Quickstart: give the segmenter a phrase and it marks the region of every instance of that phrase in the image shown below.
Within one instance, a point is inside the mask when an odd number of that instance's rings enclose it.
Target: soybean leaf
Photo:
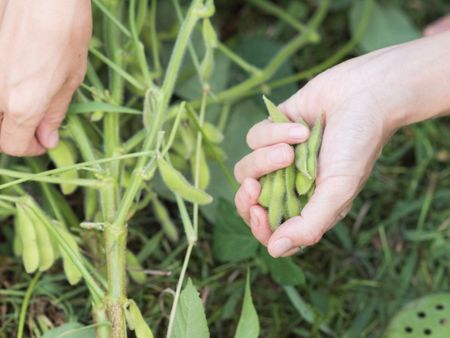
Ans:
[[[258,338],[260,330],[260,326],[258,316],[252,300],[250,286],[250,274],[248,271],[247,275],[244,298],[241,315],[239,321],[235,336],[235,338]]]
[[[411,22],[402,10],[392,5],[384,6],[374,3],[374,7],[372,13],[368,26],[359,44],[360,49],[364,52],[368,52],[385,47],[415,39],[420,37],[420,32]],[[355,1],[350,13],[350,25],[353,36],[355,35],[365,5],[363,1]]]
[[[273,280],[279,284],[284,286],[293,285],[301,285],[305,284],[305,278],[302,270],[299,265],[295,263],[293,259],[289,257],[283,258],[279,258],[275,259],[268,254],[267,250],[263,249],[261,254],[263,260],[266,264]]]
[[[258,243],[252,235],[248,227],[237,214],[234,206],[227,200],[221,199],[219,202],[219,211],[216,224],[215,223],[213,234],[213,250],[216,257],[223,262],[237,262],[255,256],[258,248]]]
[[[181,293],[175,317],[173,334],[173,338],[205,338],[209,337],[209,332],[202,302],[196,289],[192,283],[191,279],[188,279],[186,286]]]
[[[81,337],[86,338],[96,338],[96,331],[95,327],[87,327],[77,322],[70,322],[72,323],[67,323],[55,328],[48,331],[43,335],[42,334],[41,338],[77,338]]]

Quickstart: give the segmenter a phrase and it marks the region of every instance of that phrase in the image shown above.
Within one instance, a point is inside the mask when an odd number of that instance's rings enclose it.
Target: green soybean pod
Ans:
[[[152,204],[155,215],[157,219],[161,225],[164,232],[168,239],[174,243],[178,241],[179,237],[178,230],[170,217],[166,207],[164,205],[155,195],[152,199]]]
[[[65,252],[61,245],[67,245],[79,256],[81,256],[78,245],[75,240],[72,234],[66,230],[60,227],[58,230],[60,234],[64,239],[66,243],[59,244],[59,252],[61,253],[63,261],[63,266],[64,272],[69,284],[74,285],[80,281],[82,277],[81,273],[74,263],[72,261],[70,257]]]
[[[275,173],[270,173],[270,174],[263,176],[260,180],[261,189],[260,194],[258,199],[258,203],[262,206],[268,209],[271,198],[273,181],[275,177]]]
[[[84,211],[85,219],[88,220],[94,220],[94,218],[98,208],[98,191],[95,189],[89,188],[85,188],[84,191],[84,200],[85,198],[84,207]]]
[[[295,165],[296,167],[301,173],[309,178],[311,178],[311,176],[309,172],[308,171],[307,163],[308,159],[308,147],[306,142],[304,143],[298,144],[295,149]]]
[[[130,325],[133,329],[137,338],[153,338],[154,336],[150,328],[143,317],[138,307],[134,301],[130,299],[129,301],[128,299],[129,309],[129,318],[132,323],[132,325]]]
[[[170,163],[178,170],[180,171],[184,171],[188,169],[188,164],[186,160],[181,156],[177,153],[173,152],[169,152],[168,155],[170,159]]]
[[[39,252],[36,233],[33,224],[32,220],[30,220],[25,210],[26,207],[20,203],[17,203],[16,206],[17,211],[15,220],[19,236],[21,240],[22,252],[22,258],[25,269],[27,273],[32,273],[38,269],[39,265]]]
[[[272,191],[268,211],[269,223],[272,230],[276,230],[280,224],[282,220],[284,213],[284,208],[283,206],[285,194],[285,181],[284,183],[285,169],[281,169],[277,171],[276,170],[274,178],[272,182]]]
[[[291,122],[287,117],[287,116],[282,113],[275,105],[272,101],[270,101],[267,97],[263,95],[263,99],[267,109],[269,113],[269,115],[273,122],[278,123],[286,123]]]
[[[127,250],[126,253],[126,261],[128,272],[132,280],[138,284],[143,284],[145,283],[147,279],[147,275],[143,272],[143,269],[138,259],[137,258],[131,251]]]
[[[17,217],[15,218],[14,229],[13,250],[15,256],[18,257],[22,256],[22,251],[23,251],[21,238],[20,237],[18,231]]]
[[[158,168],[161,176],[164,182],[168,188],[179,195],[184,199],[188,201],[202,205],[208,204],[212,202],[213,198],[209,194],[202,190],[195,187],[187,181],[185,177],[162,158],[158,158]]]
[[[300,195],[305,195],[310,189],[314,182],[314,179],[306,176],[301,172],[299,170],[296,175],[296,180],[295,184],[297,192]]]
[[[202,128],[204,134],[207,140],[211,142],[212,143],[218,144],[222,142],[224,138],[224,136],[222,132],[216,127],[210,123],[206,122],[205,122]]]
[[[199,188],[201,189],[205,189],[209,186],[210,180],[210,172],[208,164],[206,160],[206,157],[204,152],[203,149],[200,149],[199,170]],[[193,178],[195,177],[196,167],[196,153],[194,153],[194,155],[190,157],[191,167],[191,173]]]
[[[314,179],[316,177],[317,169],[317,160],[318,154],[320,147],[322,135],[322,114],[321,114],[317,119],[315,124],[312,130],[309,138],[307,142],[308,148],[308,158],[307,163],[308,171]]]
[[[205,150],[205,154],[207,158],[215,160],[220,162],[221,161],[225,161],[227,158],[227,156],[225,152],[220,146],[213,144],[211,145],[206,147]]]
[[[77,159],[77,155],[76,151],[73,147],[68,141],[64,140],[60,140],[58,146],[48,151],[49,156],[57,168],[68,166],[75,164]],[[61,183],[60,186],[63,194],[68,195],[72,193],[76,190],[77,186],[73,184],[67,183]],[[62,173],[60,175],[61,178],[72,179],[78,179],[78,172],[75,170],[70,170]]]
[[[295,165],[293,164],[285,169],[285,179],[286,201],[286,207],[285,218],[291,218],[299,215],[301,210],[300,202],[296,195],[295,191],[296,187],[295,188],[296,174]]]
[[[46,227],[34,214],[30,209],[25,208],[24,210],[28,217],[31,221],[34,227],[39,253],[39,270],[44,271],[48,270],[53,264],[55,260],[55,251],[54,253],[51,237]]]

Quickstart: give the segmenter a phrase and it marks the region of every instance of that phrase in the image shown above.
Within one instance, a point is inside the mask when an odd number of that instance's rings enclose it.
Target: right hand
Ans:
[[[255,237],[263,244],[268,246],[269,253],[275,257],[293,254],[299,248],[317,243],[325,233],[350,210],[352,202],[365,183],[384,145],[397,128],[447,111],[450,107],[450,81],[446,80],[450,75],[450,33],[384,49],[347,61],[320,74],[279,107],[294,122],[301,116],[311,126],[322,110],[325,114],[325,128],[319,158],[318,174],[315,193],[299,215],[286,221],[272,234],[269,226],[266,210],[256,203],[260,192],[259,177],[291,164],[294,158],[293,149],[287,145],[303,141],[289,136],[289,131],[295,124],[275,124],[265,121],[254,126],[247,135],[248,144],[253,151],[235,165],[235,176],[241,186],[236,195],[235,201],[238,212],[250,226]],[[303,140],[308,136],[304,133]]]

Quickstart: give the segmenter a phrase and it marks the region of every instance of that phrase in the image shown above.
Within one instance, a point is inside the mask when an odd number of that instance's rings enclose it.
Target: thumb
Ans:
[[[61,95],[54,99],[37,128],[36,133],[37,138],[41,145],[48,149],[54,148],[58,145],[59,139],[59,129],[63,121],[69,105],[72,95],[64,94],[66,95]]]
[[[284,223],[274,232],[269,241],[268,246],[269,253],[274,257],[279,257],[284,255],[295,248],[313,245],[317,243],[328,230],[350,210],[351,203],[357,192],[358,186],[357,180],[353,177],[330,177],[320,182],[317,187],[314,194],[302,211],[300,216],[294,217],[288,220]]]

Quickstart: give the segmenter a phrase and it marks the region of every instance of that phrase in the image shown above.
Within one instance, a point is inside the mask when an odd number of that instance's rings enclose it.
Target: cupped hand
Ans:
[[[427,95],[423,90],[423,82],[430,78],[433,66],[438,69],[436,54],[423,52],[449,40],[448,35],[444,41],[434,41],[430,38],[381,50],[347,61],[317,76],[279,107],[294,123],[274,124],[267,120],[255,125],[247,135],[248,145],[253,151],[235,165],[235,177],[241,185],[235,197],[235,204],[240,215],[251,227],[252,233],[263,244],[267,246],[270,254],[275,257],[291,255],[300,248],[317,243],[328,230],[348,213],[353,201],[369,176],[383,146],[399,126],[426,118],[430,113],[444,110],[444,103],[441,97],[446,92],[436,88]],[[290,145],[306,141],[309,132],[295,122],[300,116],[312,126],[322,110],[324,113],[324,133],[319,158],[315,193],[304,207],[300,215],[287,220],[273,233],[270,229],[266,210],[257,203],[260,191],[259,178],[268,173],[288,166],[294,161],[294,153]]]
[[[74,92],[83,79],[86,68],[88,46],[92,28],[91,5],[89,0],[57,0],[37,1],[16,0],[1,2],[0,11],[0,151],[15,156],[27,156],[38,155],[44,152],[46,148],[52,148],[57,145],[59,138],[58,129],[64,117]]]

